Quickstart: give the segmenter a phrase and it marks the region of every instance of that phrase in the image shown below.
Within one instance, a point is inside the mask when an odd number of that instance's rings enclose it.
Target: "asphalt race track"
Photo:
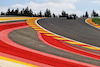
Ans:
[[[21,65],[23,65],[37,67],[39,66],[44,67],[53,67],[51,66],[59,67],[63,66],[64,67],[96,67],[100,66],[100,51],[84,48],[81,46],[77,46],[73,44],[69,44],[64,42],[60,40],[54,39],[53,37],[57,37],[59,36],[54,36],[52,37],[52,34],[50,34],[41,29],[37,24],[34,24],[36,20],[36,19],[40,19],[39,18],[32,18],[25,22],[25,21],[18,22],[21,20],[14,22],[13,21],[10,23],[2,23],[0,28],[1,32],[0,31],[1,36],[0,41],[1,44],[0,45],[1,52],[0,53],[0,59],[4,58],[2,57],[7,57],[16,60],[16,62],[21,61],[21,63],[23,62],[25,63]],[[55,33],[63,36],[69,38],[85,43],[96,46],[100,47],[99,43],[100,37],[99,39],[100,30],[97,29],[85,23],[85,20],[86,18],[74,20],[70,20],[55,18],[45,18],[39,20],[38,23],[41,26],[46,29]],[[32,25],[31,26],[31,27],[28,26]],[[46,33],[47,35],[44,34]],[[49,35],[51,36],[46,36]],[[4,62],[3,64],[5,65]],[[0,61],[1,63],[1,59]]]
[[[42,19],[37,22],[40,24],[40,25],[48,30],[60,35],[65,36],[63,37],[71,38],[71,39],[79,41],[85,43],[96,46],[100,47],[100,30],[97,29],[85,23],[85,19],[87,18],[83,19],[85,18],[82,19],[72,20],[61,19],[55,18],[44,18],[46,19]]]
[[[65,58],[66,58],[78,61],[87,63],[95,65],[99,65],[100,67],[99,61],[100,63],[100,60],[98,60],[91,58],[79,55],[65,51],[55,48],[44,43],[40,40],[39,39],[37,34],[35,30],[29,27],[30,28],[26,28],[13,31],[9,33],[9,38],[16,43],[17,43],[26,47],[37,50],[43,52],[58,56]],[[84,38],[87,36],[85,35],[90,33],[87,33],[86,34],[86,29],[90,30],[88,29],[92,28],[94,31],[94,29],[99,32],[98,30],[90,26],[85,23],[84,24],[84,19],[72,20],[61,19],[55,18],[44,18],[46,19],[42,19],[38,21],[39,24],[45,28],[53,32],[64,36],[67,37],[77,40],[77,37],[79,40],[79,38],[84,40],[85,41],[87,41],[84,43],[89,42],[82,38]],[[84,34],[85,37],[81,37],[84,35],[81,35],[84,31],[85,36]],[[88,26],[90,27],[88,28],[89,27],[85,28],[83,27]],[[74,33],[75,31],[75,35]],[[81,34],[79,34],[80,32]],[[83,31],[80,31],[81,30]],[[73,35],[75,36],[72,36]],[[81,36],[78,36],[79,35]],[[71,36],[73,37],[70,37]],[[82,40],[81,41],[83,42]]]
[[[100,60],[97,60],[82,56],[68,52],[61,50],[55,48],[47,45],[42,42],[38,39],[37,35],[33,29],[31,28],[26,28],[22,29],[13,31],[9,34],[9,38],[15,42],[19,44],[30,48],[33,49],[47,53],[62,57],[71,59],[79,61],[88,63],[92,64],[97,65],[100,65],[100,64],[99,64]]]

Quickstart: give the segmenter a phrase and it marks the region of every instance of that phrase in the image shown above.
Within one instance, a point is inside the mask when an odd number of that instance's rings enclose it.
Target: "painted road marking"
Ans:
[[[100,48],[88,46],[82,46],[84,47],[92,49],[100,50]]]
[[[0,22],[10,21],[17,20],[25,20],[33,18],[31,17],[0,17]]]
[[[46,36],[50,36],[54,38],[55,39],[60,40],[67,43],[77,45],[90,49],[96,50],[100,50],[100,48],[90,45],[79,42],[75,41],[71,39],[62,37],[58,35],[52,33],[38,26],[35,22],[35,20],[31,19],[29,20],[27,20],[27,24],[30,24],[28,25],[32,27],[32,28],[40,33],[42,33],[46,35]],[[97,24],[91,22],[92,19],[88,20],[87,21],[94,25],[98,25]],[[30,25],[33,24],[35,25]],[[39,18],[38,17],[38,19],[39,19]],[[98,27],[99,27],[100,26],[98,26]],[[38,29],[37,30],[37,28],[38,28]]]
[[[3,57],[3,56],[0,56],[0,61],[2,63],[2,66],[4,66],[5,67],[5,65],[9,66],[9,67],[24,67],[25,66],[25,67],[39,67],[40,66],[32,65],[32,64],[28,64],[29,63],[21,62],[22,61],[14,60],[14,59],[10,59],[11,58]],[[1,65],[1,64],[0,65]]]
[[[59,40],[67,40],[69,39],[57,37],[52,37]]]
[[[92,19],[87,19],[86,22],[92,25],[97,28],[100,28],[100,25],[97,24],[92,21]]]
[[[42,33],[50,33],[46,31],[41,31],[43,30],[37,32]]]
[[[39,66],[31,64],[30,64],[20,61],[9,58],[1,56],[0,57],[0,66],[5,67],[39,67]],[[0,22],[9,21],[21,20],[25,20],[33,18],[34,19],[33,17],[0,17]],[[33,25],[34,25],[34,24],[33,23]]]
[[[39,30],[41,31],[43,29],[39,28],[34,28],[32,29]]]
[[[46,34],[44,35],[51,36],[57,36],[59,35],[51,34]]]
[[[83,43],[75,42],[64,41],[71,44],[78,44],[85,45]]]
[[[31,67],[29,66],[28,66],[16,63],[8,61],[2,60],[0,58],[0,67]]]
[[[33,65],[32,67],[34,67]],[[59,37],[60,37],[60,36],[59,35]],[[27,65],[26,64],[26,66],[27,66]],[[10,65],[10,67],[11,67],[11,66]],[[14,67],[15,67],[15,66],[14,65]],[[19,66],[18,65],[18,67],[19,67]]]
[[[34,26],[31,27],[34,28],[38,28],[40,27]]]

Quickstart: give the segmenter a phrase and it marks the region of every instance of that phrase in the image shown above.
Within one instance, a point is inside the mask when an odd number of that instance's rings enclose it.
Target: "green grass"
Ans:
[[[97,24],[100,25],[100,19],[98,18],[92,18],[92,21]]]

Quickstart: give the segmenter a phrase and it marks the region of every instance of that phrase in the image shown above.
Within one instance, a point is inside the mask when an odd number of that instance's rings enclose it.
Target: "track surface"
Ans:
[[[99,65],[100,60],[99,62],[99,60],[95,60],[90,58],[78,55],[71,53],[61,50],[55,48],[47,45],[40,41],[37,36],[36,32],[31,28],[25,28],[23,29],[18,30],[14,31],[13,31],[9,34],[9,38],[15,42],[19,44],[33,49],[44,52],[58,56],[71,59],[79,61],[88,63],[92,64]],[[26,42],[23,42],[24,41]]]
[[[44,18],[46,19],[42,19],[38,21],[39,24],[48,30],[49,30],[55,33],[62,35],[62,36],[70,38],[81,42],[89,44],[100,47],[100,30],[96,29],[93,27],[85,23],[85,19],[83,18],[84,19],[70,20],[63,19],[53,18]]]
[[[61,50],[55,48],[47,45],[40,41],[37,36],[36,31],[31,28],[26,28],[22,29],[13,31],[9,34],[9,38],[15,42],[19,44],[30,48],[33,49],[47,53],[51,54],[65,58],[67,58],[79,61],[92,64],[97,65],[99,65],[100,66],[99,64],[100,60],[97,60],[90,58],[82,56],[76,54]]]
[[[17,28],[18,25],[19,26],[21,25],[22,26],[26,25],[26,27],[28,27],[27,25],[24,21],[22,24],[20,23],[14,25],[11,23],[13,25],[9,25],[5,26],[7,27],[7,30],[4,30],[2,33],[5,31],[5,32],[9,30],[13,30],[11,29],[15,30],[15,31],[14,31],[9,34],[9,38],[13,41],[17,43],[18,43],[14,45],[16,46],[18,46],[18,45],[19,44],[20,44],[19,46],[21,46],[21,47],[15,48],[14,46],[13,48],[14,44],[14,43],[8,43],[13,45],[11,45],[11,46],[2,42],[3,41],[0,41],[1,45],[0,46],[5,47],[6,47],[7,50],[6,50],[3,48],[1,48],[1,52],[7,53],[8,54],[13,55],[17,57],[21,58],[25,59],[24,58],[28,59],[32,61],[36,61],[44,64],[60,67],[62,66],[65,67],[67,65],[72,67],[74,66],[86,66],[87,64],[85,65],[85,63],[91,64],[95,65],[100,66],[99,61],[100,63],[100,60],[97,60],[90,57],[91,58],[84,56],[79,55],[69,52],[65,51],[55,48],[43,43],[44,42],[40,41],[38,37],[37,38],[37,34],[36,31],[29,27],[29,28],[20,29],[20,27],[18,28],[21,30],[16,30]],[[74,64],[69,62],[68,59],[76,60]],[[79,63],[83,62],[84,65],[79,64]],[[77,65],[77,60],[78,61],[81,61],[79,62],[78,63]],[[24,45],[25,46],[24,49],[23,48],[23,47]],[[1,30],[3,30],[2,28],[1,26]],[[50,38],[49,36],[47,39]],[[38,35],[40,35],[39,32]],[[14,28],[12,27],[17,27]],[[2,35],[4,36],[3,33]],[[42,52],[37,52],[40,51]],[[9,27],[10,29],[8,29]],[[44,36],[43,34],[42,36]],[[22,45],[23,45],[22,47],[21,44]],[[27,48],[28,46],[28,50]],[[33,62],[32,64],[34,64]],[[39,66],[41,66],[40,64]],[[9,42],[9,39],[8,40]],[[12,50],[14,51],[11,51]],[[66,60],[68,61],[65,61]]]

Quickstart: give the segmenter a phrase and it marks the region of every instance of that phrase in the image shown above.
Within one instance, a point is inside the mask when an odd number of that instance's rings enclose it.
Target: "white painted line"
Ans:
[[[17,63],[15,63],[13,62],[0,59],[0,67],[31,67],[26,65],[25,65]]]
[[[100,48],[100,47],[99,47],[92,45],[88,44],[78,41],[77,41],[73,39],[62,36],[52,32],[44,28],[37,23],[38,20],[43,19],[44,18],[40,18],[40,19],[37,19],[35,22],[38,26],[47,31],[51,33],[59,36],[63,38],[66,38],[73,41],[85,44],[86,45],[92,46],[98,48]]]
[[[89,19],[93,19],[91,18],[87,18],[85,21],[87,24],[95,28],[100,30],[100,28],[97,27],[88,23],[87,20]]]

